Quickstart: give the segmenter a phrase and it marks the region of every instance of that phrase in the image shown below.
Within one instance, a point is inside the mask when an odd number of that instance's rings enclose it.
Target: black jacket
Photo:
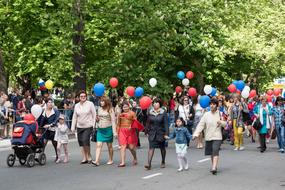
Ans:
[[[166,111],[162,109],[161,108],[159,113],[155,113],[154,110],[150,110],[150,111],[147,118],[147,122],[145,130],[146,134],[148,134],[148,137],[149,141],[163,142],[165,141],[164,136],[169,134],[168,122],[167,115]]]

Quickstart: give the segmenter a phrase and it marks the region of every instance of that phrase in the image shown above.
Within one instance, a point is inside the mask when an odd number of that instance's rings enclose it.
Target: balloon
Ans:
[[[100,83],[96,83],[93,88],[93,90],[96,96],[100,97],[104,95],[105,89],[104,84]]]
[[[149,81],[149,83],[151,87],[155,87],[157,84],[157,80],[155,78],[151,78]]]
[[[41,106],[36,104],[31,107],[31,112],[33,116],[37,119],[39,118],[42,113],[43,110]]]
[[[127,96],[133,97],[135,94],[135,88],[132,86],[130,86],[126,88],[126,93],[129,95]]]
[[[38,85],[41,87],[45,85],[45,82],[41,79],[40,78]]]
[[[249,98],[251,98],[255,97],[257,93],[256,90],[251,90],[249,94]]]
[[[185,78],[185,73],[183,71],[179,71],[177,74],[177,77],[182,80],[183,79]]]
[[[184,78],[182,81],[182,83],[184,86],[188,86],[190,81],[188,80],[190,79]]]
[[[283,93],[283,98],[285,98],[285,90]]]
[[[51,80],[47,80],[45,83],[45,87],[49,90],[51,90],[52,89],[54,84],[53,83]]]
[[[189,96],[194,97],[198,94],[197,93],[196,89],[192,87],[193,88],[189,88],[188,93]]]
[[[281,92],[281,90],[279,89],[274,89],[273,93],[275,97],[276,96],[279,96]]]
[[[178,94],[182,92],[183,90],[181,86],[177,86],[175,89],[175,92]]]
[[[267,95],[272,96],[273,95],[273,91],[271,89],[267,91]]]
[[[240,80],[237,82],[236,88],[241,91],[244,89],[245,85],[244,81]]]
[[[205,94],[207,95],[211,93],[212,91],[212,87],[209,85],[205,85],[204,90]]]
[[[192,71],[188,71],[186,74],[186,76],[189,80],[193,78],[194,77],[194,73]]]
[[[244,89],[241,94],[242,97],[244,98],[248,98],[249,96],[249,91],[248,91],[245,89]]]
[[[41,86],[38,88],[42,91],[46,90],[46,87],[45,86]]]
[[[243,90],[250,91],[250,87],[249,86],[245,86]]]
[[[151,98],[147,96],[143,96],[139,101],[141,109],[143,110],[148,109],[148,108],[152,103],[152,102]]]
[[[231,83],[233,84],[237,87],[238,86],[238,82],[239,81],[235,80]]]
[[[109,83],[112,88],[116,88],[118,85],[118,79],[114,77],[112,77],[109,82]]]
[[[211,96],[215,96],[217,92],[217,89],[213,87],[212,89]]]
[[[210,97],[206,95],[202,96],[201,96],[199,100],[199,103],[202,108],[207,108],[210,104]]]
[[[137,87],[135,90],[135,96],[137,97],[141,97],[143,95],[144,91],[145,90],[141,87]]]
[[[236,90],[236,91],[237,94],[241,94],[241,91],[240,90]]]
[[[232,93],[234,93],[237,89],[235,85],[234,84],[230,84],[228,87],[228,90]]]
[[[272,102],[272,96],[267,95],[269,96],[267,96],[267,101],[270,102]]]

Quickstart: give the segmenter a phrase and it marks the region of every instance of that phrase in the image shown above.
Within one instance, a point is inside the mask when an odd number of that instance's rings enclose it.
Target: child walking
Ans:
[[[58,161],[57,159],[56,163],[60,163],[61,162],[60,155],[61,150],[61,146],[63,146],[64,152],[65,154],[64,161],[62,162],[67,163],[68,161],[68,147],[67,149],[68,141],[68,131],[69,129],[66,123],[65,124],[65,119],[63,114],[61,114],[59,118],[59,122],[58,122],[55,134],[55,139],[53,140],[57,141],[57,145]]]
[[[175,137],[175,142],[177,157],[179,166],[178,171],[179,172],[183,171],[183,169],[186,170],[190,169],[189,168],[188,162],[186,157],[187,151],[187,142],[188,142],[192,139],[192,135],[190,134],[188,130],[185,126],[185,122],[182,117],[181,117],[176,120],[175,131],[170,135],[168,139],[174,139]]]

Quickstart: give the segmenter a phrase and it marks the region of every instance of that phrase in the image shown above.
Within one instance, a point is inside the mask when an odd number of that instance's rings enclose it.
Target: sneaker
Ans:
[[[238,149],[241,151],[242,151],[246,148],[242,146]]]
[[[187,163],[184,168],[184,170],[189,170],[189,165]]]
[[[60,163],[61,161],[62,160],[58,159],[56,160],[56,164]]]
[[[234,150],[234,151],[238,151],[239,149],[237,146]]]
[[[269,143],[270,141],[270,139],[266,139],[266,143]]]
[[[284,149],[280,149],[279,152],[284,153]]]

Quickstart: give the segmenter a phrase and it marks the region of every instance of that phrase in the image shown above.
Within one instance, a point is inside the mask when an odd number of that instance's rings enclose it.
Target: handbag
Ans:
[[[131,127],[132,128],[140,130],[138,131],[143,131],[144,130],[144,126],[136,119],[135,119],[132,124]]]
[[[94,127],[91,134],[91,141],[93,142],[97,142],[97,129]]]
[[[255,130],[260,130],[262,127],[262,125],[259,118],[257,118],[253,123],[253,125],[252,125]]]

